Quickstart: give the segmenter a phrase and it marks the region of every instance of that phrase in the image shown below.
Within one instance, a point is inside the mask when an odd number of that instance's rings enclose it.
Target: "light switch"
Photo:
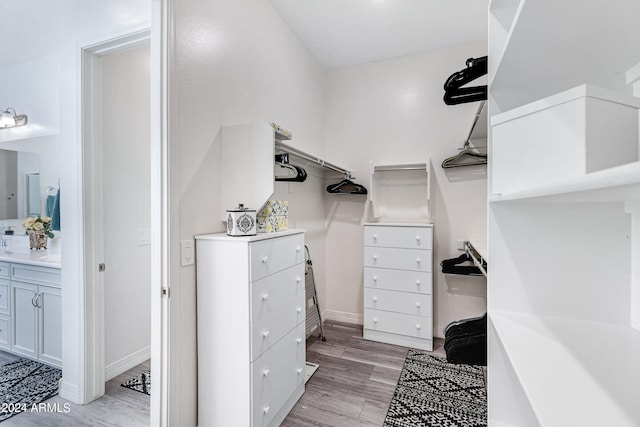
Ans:
[[[194,252],[194,244],[193,240],[181,240],[181,265],[184,266],[193,265],[195,261]]]
[[[150,228],[140,228],[142,229],[138,229],[138,245],[150,245],[151,243]]]

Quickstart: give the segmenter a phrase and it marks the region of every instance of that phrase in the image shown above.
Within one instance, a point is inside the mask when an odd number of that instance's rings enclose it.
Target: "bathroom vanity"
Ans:
[[[59,251],[55,249],[32,251],[27,248],[16,248],[11,245],[0,247],[0,349],[46,363],[56,367],[62,367],[61,335],[61,261]]]

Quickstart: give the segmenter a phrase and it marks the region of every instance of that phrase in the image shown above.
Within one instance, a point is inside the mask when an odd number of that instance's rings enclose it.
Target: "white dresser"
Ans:
[[[248,237],[231,237],[224,234],[196,235],[197,248],[198,420],[201,427],[234,426],[278,426],[286,417],[304,391],[305,367],[305,316],[304,235],[302,230],[290,230],[282,232],[261,234]]]
[[[432,262],[433,224],[367,223],[364,228],[364,338],[366,339],[431,351],[433,344],[432,308]]]

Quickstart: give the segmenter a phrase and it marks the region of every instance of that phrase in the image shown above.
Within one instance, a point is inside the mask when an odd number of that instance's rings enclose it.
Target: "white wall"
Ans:
[[[443,327],[451,321],[484,313],[486,309],[486,284],[483,278],[443,275],[440,271],[439,261],[459,255],[456,240],[469,238],[486,243],[486,168],[463,168],[444,170],[440,165],[445,158],[455,155],[467,137],[478,105],[474,103],[447,106],[443,101],[443,84],[452,73],[464,68],[466,59],[485,55],[487,47],[483,42],[456,46],[393,59],[334,70],[328,73],[327,100],[327,156],[342,163],[355,172],[356,181],[368,187],[370,159],[377,164],[391,164],[425,162],[431,157],[433,163],[431,216],[435,225],[434,250],[434,332],[441,336]],[[364,197],[339,197],[327,195],[329,220],[326,254],[327,269],[327,316],[357,322],[362,320],[363,230],[361,225],[364,209]]]
[[[175,43],[169,51],[170,69],[169,141],[170,171],[170,226],[171,344],[172,348],[171,381],[178,386],[180,403],[178,411],[171,412],[171,425],[195,425],[197,373],[196,344],[196,279],[194,266],[180,267],[179,242],[183,239],[192,239],[195,234],[224,231],[223,224],[219,219],[221,186],[225,179],[219,175],[220,128],[224,125],[265,121],[274,121],[293,131],[294,144],[322,156],[324,137],[324,72],[269,4],[261,0],[214,1],[210,0],[186,0],[170,4],[170,20],[175,26]]]
[[[150,51],[147,45],[101,57],[101,151],[103,176],[104,246],[106,268],[104,276],[105,314],[105,361],[107,379],[123,372],[149,357],[151,285],[150,244],[141,245],[138,240],[140,230],[150,230],[150,136],[149,131],[150,103]]]

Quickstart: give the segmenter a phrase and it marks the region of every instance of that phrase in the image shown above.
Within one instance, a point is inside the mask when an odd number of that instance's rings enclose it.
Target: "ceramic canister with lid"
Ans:
[[[256,209],[244,208],[243,204],[239,204],[238,207],[227,210],[227,235],[232,236],[247,236],[256,235]]]

